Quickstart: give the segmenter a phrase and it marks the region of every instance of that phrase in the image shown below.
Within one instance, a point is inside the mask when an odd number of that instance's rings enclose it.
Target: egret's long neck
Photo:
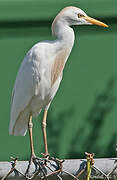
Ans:
[[[53,23],[52,27],[52,31],[53,33],[57,38],[57,40],[61,42],[61,46],[62,45],[71,49],[72,49],[74,42],[74,40],[75,38],[73,29],[66,24],[60,22],[58,23],[54,22],[56,23]]]

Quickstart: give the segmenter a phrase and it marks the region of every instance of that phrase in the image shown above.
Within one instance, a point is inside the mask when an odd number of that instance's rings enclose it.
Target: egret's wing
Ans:
[[[39,63],[32,54],[33,53],[28,53],[25,57],[23,62],[22,63],[18,73],[17,76],[14,87],[12,95],[11,110],[11,117],[9,129],[9,133],[12,134],[13,134],[13,129],[17,120],[17,119],[19,115],[25,108],[31,100],[33,96],[37,93],[37,87],[39,86],[40,78],[39,69],[38,67]],[[21,125],[22,127],[22,124]]]

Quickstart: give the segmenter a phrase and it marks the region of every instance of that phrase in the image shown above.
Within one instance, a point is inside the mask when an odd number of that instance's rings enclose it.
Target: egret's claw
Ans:
[[[53,174],[59,174],[57,173],[62,172],[62,167],[63,167],[62,165],[64,161],[65,160],[61,160],[57,158],[52,157],[51,158],[49,154],[45,155],[46,154],[42,154],[43,156],[43,158],[37,157],[34,155],[31,156],[28,167],[26,171],[25,175],[27,179],[31,179],[35,177],[39,174],[42,173],[43,175],[42,180],[43,178],[47,179],[47,177]],[[32,175],[33,176],[29,176],[29,172],[32,162],[35,166],[35,170]],[[48,168],[51,172],[50,174],[46,174],[45,167],[46,169]],[[56,167],[55,165],[56,163]],[[53,168],[54,166],[54,170]]]

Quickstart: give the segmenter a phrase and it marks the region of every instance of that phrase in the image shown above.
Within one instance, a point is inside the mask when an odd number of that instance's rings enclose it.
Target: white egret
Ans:
[[[29,130],[30,139],[31,157],[32,162],[36,156],[34,151],[32,133],[32,117],[36,117],[40,113],[43,108],[44,110],[44,114],[42,124],[42,128],[44,144],[45,149],[44,156],[48,155],[48,151],[46,129],[46,123],[47,113],[50,105],[59,87],[60,83],[62,79],[63,70],[71,51],[74,44],[74,32],[71,26],[74,25],[90,25],[94,24],[100,26],[109,27],[103,23],[88,16],[85,12],[80,9],[76,7],[71,6],[63,9],[55,18],[52,24],[52,35],[56,36],[56,40],[50,41],[42,41],[34,45],[28,52],[24,58],[23,62],[22,62],[18,73],[16,79],[12,95],[11,116],[9,131],[10,134],[18,136],[25,136],[28,128]]]

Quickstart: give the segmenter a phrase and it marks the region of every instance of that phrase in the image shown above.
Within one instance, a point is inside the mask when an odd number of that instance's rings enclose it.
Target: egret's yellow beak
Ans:
[[[85,20],[91,23],[99,26],[108,27],[108,25],[107,25],[102,22],[88,16],[83,17]]]

